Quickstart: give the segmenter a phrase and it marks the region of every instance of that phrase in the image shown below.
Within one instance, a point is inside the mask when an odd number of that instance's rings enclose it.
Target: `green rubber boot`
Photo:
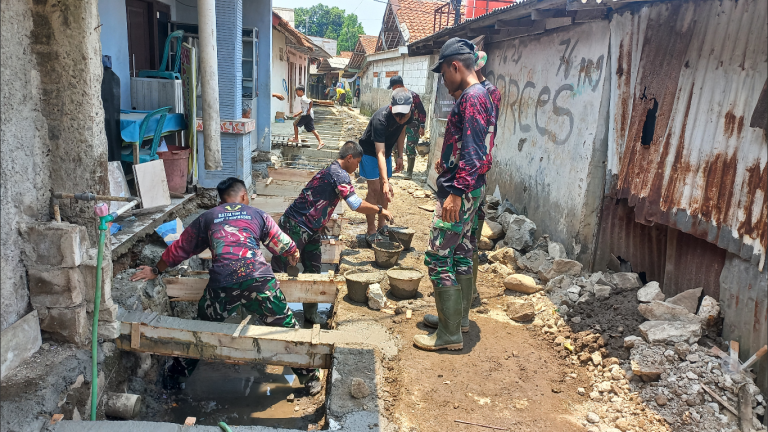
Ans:
[[[415,156],[409,156],[411,155],[407,156],[407,166],[406,173],[404,177],[406,179],[411,179],[412,177],[413,171],[415,164]]]
[[[470,275],[464,276],[455,276],[461,288],[462,308],[461,332],[466,334],[469,330],[469,323],[468,314],[471,306],[472,298],[472,293],[473,279]],[[423,317],[423,323],[427,326],[434,328],[439,328],[439,320],[438,316],[428,314]]]
[[[461,332],[462,296],[462,290],[460,286],[450,286],[448,287],[435,287],[435,297],[438,314],[438,328],[434,333],[427,335],[418,335],[414,336],[414,345],[418,348],[429,351],[435,351],[441,349],[458,350],[463,349],[463,340]]]
[[[303,308],[304,318],[305,322],[309,322],[315,324],[323,324],[324,320],[322,318],[318,313],[318,303],[303,303]]]

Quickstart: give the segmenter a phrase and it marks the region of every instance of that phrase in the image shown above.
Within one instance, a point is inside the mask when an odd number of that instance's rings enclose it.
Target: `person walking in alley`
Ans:
[[[303,126],[306,131],[312,133],[318,141],[318,150],[322,149],[325,145],[314,126],[314,117],[313,102],[305,94],[305,90],[304,86],[297,86],[295,90],[296,94],[299,98],[301,110],[293,115],[295,117],[299,117],[294,122],[294,138],[287,141],[290,143],[299,143],[298,132],[299,127]]]
[[[359,142],[363,150],[363,154],[360,166],[360,176],[367,180],[368,192],[366,200],[371,204],[380,205],[386,210],[394,192],[389,183],[389,179],[393,173],[391,157],[393,148],[397,145],[398,155],[395,171],[400,172],[404,166],[402,158],[405,136],[405,125],[409,122],[411,115],[412,98],[410,92],[404,88],[395,90],[392,94],[390,105],[381,108],[373,114]],[[371,245],[378,240],[378,232],[385,224],[386,218],[379,216],[377,225],[375,215],[366,215],[368,226],[366,236],[367,241]]]
[[[340,106],[344,106],[346,99],[346,92],[344,88],[339,83],[339,87],[338,85],[335,90],[336,92],[336,100],[339,104]]]
[[[426,111],[418,94],[412,90],[408,90],[411,94],[413,102],[411,120],[406,126],[406,136],[405,155],[407,159],[407,166],[405,178],[409,180],[412,176],[416,155],[416,146],[420,137],[424,135],[424,130],[426,119]],[[402,76],[396,75],[390,78],[388,89],[396,90],[404,87]]]
[[[469,331],[468,314],[473,292],[472,258],[474,246],[472,242],[472,229],[478,207],[485,193],[485,173],[491,168],[486,144],[494,113],[493,103],[485,88],[480,84],[475,73],[474,47],[469,41],[453,37],[443,45],[437,62],[431,71],[442,74],[445,85],[450,94],[462,91],[448,116],[444,141],[440,157],[435,163],[438,202],[435,209],[428,248],[425,253],[425,264],[434,288],[438,321],[438,329],[430,335],[415,335],[413,344],[418,348],[431,351],[442,349],[458,350],[463,348],[462,332]]]
[[[359,108],[360,98],[360,92],[361,92],[359,84],[355,87],[353,103],[353,108]]]
[[[177,266],[183,261],[208,249],[212,251],[212,266],[209,272],[210,279],[198,304],[198,318],[202,320],[221,322],[239,310],[241,316],[251,314],[259,317],[264,324],[275,327],[298,328],[298,323],[289,307],[270,266],[265,260],[260,250],[261,243],[274,255],[285,257],[289,263],[296,264],[300,257],[298,248],[288,235],[284,234],[270,216],[261,210],[249,206],[250,201],[248,191],[243,181],[234,177],[229,177],[217,185],[220,202],[218,206],[203,213],[165,250],[155,267],[141,266],[130,280],[134,281],[154,279],[168,268]],[[165,382],[166,387],[178,386],[180,378],[190,376],[200,360],[175,358],[166,371]],[[316,370],[294,368],[294,372],[312,395],[319,393],[322,387]]]
[[[321,236],[339,201],[343,199],[352,210],[368,215],[380,215],[386,219],[391,219],[391,214],[380,205],[375,205],[362,200],[355,192],[350,175],[357,170],[363,155],[363,149],[355,141],[347,141],[339,150],[338,159],[316,174],[307,184],[299,196],[287,209],[278,223],[279,228],[293,240],[301,254],[301,262],[305,273],[321,273]],[[319,324],[322,320],[317,312],[318,307],[317,303],[303,303],[304,319]],[[274,254],[271,263],[273,271],[283,273],[291,263],[289,257]]]

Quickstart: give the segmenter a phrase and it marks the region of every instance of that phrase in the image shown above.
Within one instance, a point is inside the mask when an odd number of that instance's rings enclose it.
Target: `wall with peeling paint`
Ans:
[[[570,26],[546,33],[487,45],[488,59],[484,74],[498,87],[502,94],[496,145],[493,151],[493,167],[488,176],[489,192],[496,190],[537,224],[538,235],[545,234],[565,245],[569,256],[591,268],[599,209],[603,188],[604,162],[607,149],[606,132],[610,76],[607,72],[609,52],[609,25],[607,21],[597,21]]]

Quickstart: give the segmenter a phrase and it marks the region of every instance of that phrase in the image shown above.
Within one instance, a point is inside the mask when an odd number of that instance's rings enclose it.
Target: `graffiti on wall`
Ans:
[[[503,96],[499,122],[511,123],[511,131],[515,136],[519,133],[525,135],[536,134],[557,146],[566,144],[572,136],[576,120],[573,112],[578,108],[578,104],[573,102],[584,92],[596,93],[602,80],[606,62],[605,54],[600,54],[595,58],[588,55],[579,57],[575,55],[579,42],[579,38],[565,37],[556,44],[559,50],[551,52],[549,64],[557,67],[553,79],[541,79],[533,78],[530,69],[526,75],[500,71],[507,69],[523,69],[522,65],[528,64],[531,68],[541,63],[543,59],[538,55],[529,59],[530,63],[523,60],[528,42],[523,40],[512,41],[502,49],[495,69],[488,68],[487,77],[499,89]]]

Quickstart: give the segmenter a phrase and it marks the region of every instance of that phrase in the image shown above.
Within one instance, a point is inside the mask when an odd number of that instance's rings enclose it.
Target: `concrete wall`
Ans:
[[[100,38],[99,18],[97,0],[81,0],[62,3],[54,0],[30,2],[22,0],[3,1],[0,26],[2,30],[1,77],[2,96],[1,100],[2,124],[0,155],[2,177],[2,280],[0,284],[0,328],[6,328],[29,310],[26,270],[20,260],[22,242],[18,229],[20,224],[37,220],[50,220],[49,209],[50,189],[67,192],[89,192],[104,194],[108,192],[107,149],[100,92],[102,74]],[[96,226],[91,204],[78,204],[65,200],[60,203],[62,219],[85,226],[92,233]]]
[[[258,99],[254,110],[256,122],[257,142],[252,144],[252,149],[265,150],[271,149],[271,140],[268,131],[274,116],[271,104],[274,99],[271,96],[271,81],[272,35],[272,0],[243,0],[243,27],[254,27],[259,29],[259,43],[257,71],[258,75]],[[265,128],[267,136],[265,137]]]
[[[0,329],[4,329],[25,315],[30,309],[25,268],[21,260],[21,242],[18,230],[19,224],[47,217],[50,183],[48,176],[51,156],[46,154],[48,147],[48,130],[42,111],[42,82],[31,47],[31,34],[33,30],[33,17],[31,3],[25,0],[4,0],[0,13],[0,66],[2,70],[0,85],[0,126],[0,203],[0,274]]]
[[[363,114],[370,115],[381,107],[389,104],[391,96],[391,90],[387,89],[390,80],[385,76],[387,72],[395,71],[403,77],[404,85],[409,89],[414,91],[420,95],[425,108],[429,114],[434,97],[432,92],[435,75],[428,70],[432,56],[409,57],[404,55],[398,57],[380,60],[375,60],[368,63],[366,72],[361,76],[361,94],[360,109]],[[380,77],[374,78],[374,73],[378,73]]]
[[[99,0],[98,7],[100,22],[105,30],[100,32],[100,40],[102,47],[102,54],[112,56],[112,70],[120,77],[121,109],[131,109],[130,90],[130,61],[128,47],[128,39],[126,9],[125,0]]]
[[[271,32],[272,34],[272,65],[271,88],[271,92],[282,94],[287,98],[282,102],[272,97],[271,106],[270,117],[274,118],[275,112],[279,111],[287,113],[290,111],[288,101],[290,96],[283,87],[283,80],[285,80],[287,86],[289,81],[288,78],[288,59],[285,35],[273,28]],[[280,53],[281,49],[283,54],[281,61],[280,57]],[[289,87],[288,92],[292,91]]]
[[[486,46],[488,57],[485,76],[500,89],[502,97],[493,166],[488,176],[489,191],[507,199],[537,224],[537,235],[549,234],[552,239],[565,245],[570,257],[590,267],[594,248],[599,205],[601,201],[607,146],[607,124],[611,74],[605,72],[608,62],[609,30],[607,21],[598,21],[571,26],[541,35],[506,41]],[[596,66],[587,68],[579,67],[582,63]]]

